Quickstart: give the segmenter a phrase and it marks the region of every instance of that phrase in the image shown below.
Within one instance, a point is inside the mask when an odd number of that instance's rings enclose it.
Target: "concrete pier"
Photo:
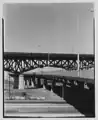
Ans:
[[[51,88],[51,92],[54,92],[54,88],[56,83],[54,79],[52,82]]]
[[[29,86],[29,80],[27,80],[27,89]]]
[[[31,86],[34,87],[35,86],[33,80],[31,82]]]
[[[37,78],[37,85],[39,89],[41,86],[41,82],[40,78]]]
[[[24,77],[25,76],[21,75],[19,77],[19,89],[24,89]]]
[[[14,77],[14,87],[12,88],[17,89],[18,89],[19,84],[19,80],[18,76],[14,76],[13,79]]]
[[[62,88],[62,98],[64,98],[64,94],[65,88],[66,87],[65,83],[63,83]]]
[[[47,89],[47,80],[45,78],[43,81],[43,88],[46,89]]]

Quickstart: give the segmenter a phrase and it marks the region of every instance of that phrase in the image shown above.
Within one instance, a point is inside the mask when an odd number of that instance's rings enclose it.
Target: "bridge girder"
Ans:
[[[11,53],[5,52],[4,55],[4,70],[16,73],[21,73],[32,69],[44,67],[48,66],[53,67],[57,67],[64,68],[66,70],[77,70],[77,65],[78,67],[77,60],[77,55],[75,54],[50,54],[49,56],[49,60],[48,57],[48,53],[33,53],[35,54],[27,53],[29,54],[25,53]],[[81,54],[80,57],[80,69],[87,69],[94,68],[94,56],[92,55],[85,55]]]

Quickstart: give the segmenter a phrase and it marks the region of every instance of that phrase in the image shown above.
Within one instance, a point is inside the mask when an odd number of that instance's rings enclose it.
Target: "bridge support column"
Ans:
[[[53,92],[53,86],[51,86],[51,92]]]
[[[71,80],[71,89],[74,90],[72,91],[77,90],[78,86],[78,85],[77,81],[73,80],[72,82]]]
[[[27,89],[29,86],[29,80],[27,80]]]
[[[43,85],[43,89],[46,89],[47,84],[47,80],[45,79],[44,78]]]
[[[25,76],[21,75],[19,77],[19,89],[24,89],[24,77]]]
[[[27,81],[25,79],[24,84],[24,88],[27,88]]]
[[[35,86],[33,80],[33,78],[31,78],[31,86],[34,87]]]
[[[90,90],[94,90],[94,85],[89,83],[87,85],[89,89]]]
[[[62,97],[64,100],[65,93],[65,89],[66,85],[64,81],[61,83],[63,84],[62,87]]]
[[[54,92],[55,83],[56,83],[54,79],[53,79],[51,87],[51,92]]]
[[[19,80],[18,76],[14,76],[14,89],[18,89],[19,81]]]
[[[65,99],[66,99],[66,98],[68,95],[68,87],[66,87],[67,83],[67,79],[63,79],[62,84],[63,82],[62,91],[62,98]]]
[[[45,91],[46,88],[44,84],[43,83],[43,88]]]
[[[84,82],[78,82],[78,86],[79,90],[84,90]]]
[[[35,88],[36,83],[35,78],[35,76],[32,76],[32,86],[33,84]]]
[[[37,85],[39,89],[41,86],[41,82],[40,78],[37,78]]]

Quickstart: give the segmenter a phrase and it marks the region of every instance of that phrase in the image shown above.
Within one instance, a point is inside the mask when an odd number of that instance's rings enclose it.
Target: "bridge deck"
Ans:
[[[77,54],[70,54],[58,53],[30,53],[16,52],[4,52],[4,58],[11,58],[9,59],[17,58],[21,59],[25,58],[30,59],[32,58],[37,59],[41,59],[39,60],[43,59],[41,60],[46,59],[47,61],[48,55],[49,54],[49,58],[53,60],[54,59],[60,59],[58,60],[67,59],[71,59],[76,60],[77,58]],[[91,59],[94,60],[94,55],[92,54],[79,54],[80,58],[80,60],[84,60],[83,59],[87,60]]]
[[[36,75],[38,75],[39,77],[39,75],[43,76],[47,78],[47,77],[51,79],[53,75],[55,77],[63,78],[67,79],[72,80],[85,81],[83,82],[87,81],[85,82],[94,84],[94,70],[84,70],[80,71],[80,75],[78,77],[78,72],[76,71],[68,71],[63,70],[59,71],[52,71],[48,72],[42,71],[36,73]],[[25,75],[33,75],[33,70],[26,72],[22,73]]]

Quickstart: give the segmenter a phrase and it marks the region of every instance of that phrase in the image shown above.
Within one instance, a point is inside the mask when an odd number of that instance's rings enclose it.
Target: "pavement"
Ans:
[[[42,88],[38,88],[40,89],[26,89],[22,90],[16,89],[11,89],[10,91],[10,95],[13,96],[22,96],[23,91],[24,92],[29,96],[31,96],[37,98],[42,97],[46,99],[43,99],[43,102],[48,101],[49,102],[50,101],[54,102],[52,101],[57,102],[63,102],[61,101],[65,102],[66,101],[62,100],[62,98],[57,95],[53,92],[51,92],[45,89],[45,90]],[[6,98],[9,97],[9,91],[5,91],[4,96],[6,102]],[[30,101],[32,101],[31,99]],[[38,101],[37,99],[36,101]]]
[[[12,116],[17,117],[15,116],[20,117],[18,116],[23,117],[76,117],[74,116],[79,117],[77,116],[81,117],[85,116],[82,114],[76,109],[71,105],[67,104],[68,103],[63,104],[47,103],[46,104],[42,103],[37,104],[33,103],[32,104],[28,103],[25,104],[21,103],[22,104],[18,103],[19,104],[11,103],[5,103],[4,107],[5,111],[4,115],[7,116]]]
[[[82,114],[75,108],[60,97],[54,93],[50,91],[46,90],[45,91],[42,87],[41,89],[31,89],[25,90],[27,94],[28,93],[29,95],[36,96],[45,97],[45,100],[4,100],[4,116],[19,117],[19,116],[24,117],[72,117],[77,116],[75,117],[85,116]],[[24,91],[24,90],[13,90],[13,92],[15,95],[19,95],[20,93]]]

